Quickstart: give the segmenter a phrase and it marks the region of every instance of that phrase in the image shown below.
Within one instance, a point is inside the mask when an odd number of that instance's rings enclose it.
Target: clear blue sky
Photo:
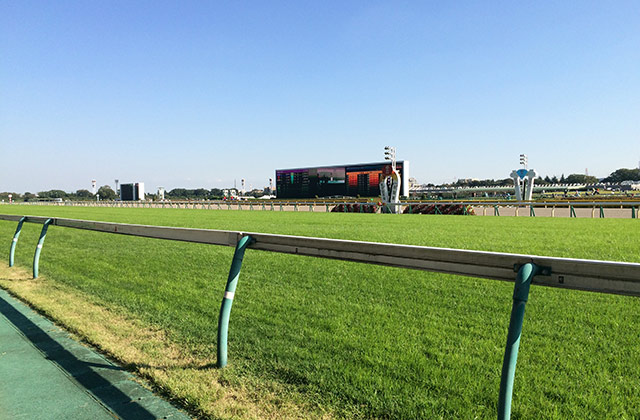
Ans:
[[[640,1],[505,1],[501,2],[455,1],[229,1],[0,1],[0,191],[34,192],[56,188],[72,191],[89,187],[92,178],[100,185],[136,181],[144,181],[149,192],[157,187],[227,187],[244,177],[252,187],[264,187],[276,168],[381,161],[385,144],[395,145],[400,159],[410,160],[412,173],[420,182],[446,182],[458,178],[506,178],[518,165],[518,154],[527,152],[531,166],[544,175],[584,173],[602,177],[621,167],[637,167],[640,159]]]

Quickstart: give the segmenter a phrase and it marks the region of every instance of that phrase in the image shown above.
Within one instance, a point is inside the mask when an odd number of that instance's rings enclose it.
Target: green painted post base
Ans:
[[[49,226],[53,221],[52,219],[47,219],[43,225],[37,246],[35,251],[33,263],[33,279],[38,278],[39,270],[39,261],[40,255],[43,245]]]
[[[535,217],[535,213],[533,205],[530,205],[530,217]]]
[[[494,216],[500,216],[498,207],[496,204],[494,207]]]
[[[577,217],[576,214],[575,210],[573,206],[570,206],[570,217],[576,218]]]
[[[9,267],[12,267],[14,264],[15,249],[20,235],[23,224],[26,218],[27,217],[23,217],[19,220],[10,248],[9,263]]]
[[[600,206],[600,218],[604,218],[605,217],[604,210],[602,206]]]
[[[528,298],[531,282],[534,276],[539,273],[539,267],[532,263],[527,263],[520,268],[517,275],[514,289],[513,302],[505,352],[503,361],[498,408],[498,420],[506,420],[510,419],[514,379],[521,334],[524,317],[526,303]]]
[[[217,347],[217,367],[222,368],[227,365],[227,349],[228,327],[231,309],[238,280],[246,248],[255,240],[250,236],[245,236],[240,239],[236,246],[220,311],[218,322]]]

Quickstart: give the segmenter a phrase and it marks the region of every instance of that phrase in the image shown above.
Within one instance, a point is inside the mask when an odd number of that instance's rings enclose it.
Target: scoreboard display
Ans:
[[[389,166],[389,162],[330,166],[276,170],[276,189],[278,198],[307,198],[339,196],[364,197],[376,197],[380,195],[379,183],[384,177],[383,171]],[[408,196],[408,161],[397,161],[396,166],[402,178],[401,195]]]

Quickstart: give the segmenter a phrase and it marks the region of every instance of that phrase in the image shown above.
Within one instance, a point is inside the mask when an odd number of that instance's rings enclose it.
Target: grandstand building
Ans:
[[[278,198],[306,198],[343,196],[358,197],[376,197],[380,196],[379,182],[384,178],[383,167],[390,166],[390,162],[378,162],[361,164],[326,166],[276,170],[276,190]],[[400,196],[409,196],[409,161],[398,161],[396,165],[402,180]]]

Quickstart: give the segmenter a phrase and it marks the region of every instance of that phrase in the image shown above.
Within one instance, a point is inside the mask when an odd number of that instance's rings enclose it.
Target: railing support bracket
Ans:
[[[53,219],[48,219],[44,222],[35,252],[34,256],[33,265],[33,279],[38,278],[39,267],[39,263],[40,255],[43,245],[48,229],[49,225],[53,223]]]
[[[222,368],[227,365],[227,348],[228,328],[230,313],[237,284],[246,248],[255,241],[251,236],[244,236],[237,242],[223,298],[218,321],[217,348],[217,367]]]
[[[9,266],[11,268],[14,264],[14,260],[15,250],[21,231],[24,222],[27,216],[23,216],[19,221],[10,247]]]
[[[517,358],[524,317],[525,307],[527,301],[532,280],[537,275],[550,275],[552,270],[548,267],[542,267],[532,263],[513,266],[517,273],[514,289],[513,302],[503,363],[501,377],[499,398],[498,405],[498,420],[506,420],[510,419],[513,388]]]

